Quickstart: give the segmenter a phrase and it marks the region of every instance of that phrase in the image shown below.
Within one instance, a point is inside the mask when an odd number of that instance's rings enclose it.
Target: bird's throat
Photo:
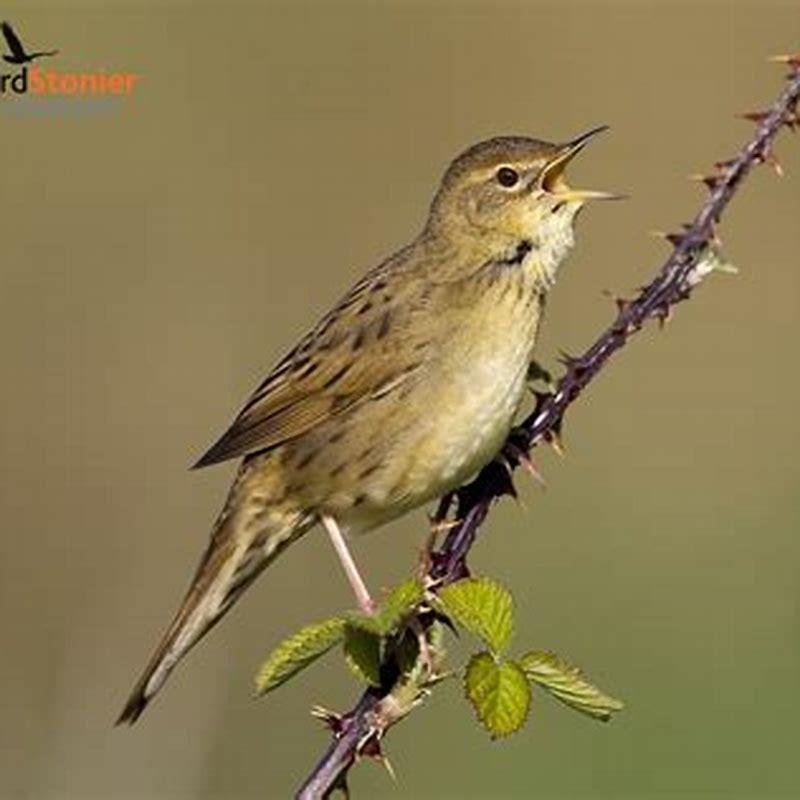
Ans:
[[[540,290],[544,292],[548,291],[553,287],[560,266],[574,245],[573,219],[576,209],[566,207],[541,219],[534,232],[529,238],[524,239],[526,252],[519,265],[521,269],[529,273]]]

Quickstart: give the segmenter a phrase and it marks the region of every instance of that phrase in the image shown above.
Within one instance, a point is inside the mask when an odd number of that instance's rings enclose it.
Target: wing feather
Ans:
[[[225,434],[193,465],[197,468],[275,448],[306,433],[336,416],[351,411],[361,402],[385,394],[412,379],[422,368],[420,337],[425,334],[426,326],[414,324],[419,315],[428,312],[428,293],[415,281],[390,281],[388,274],[392,265],[388,264],[375,270],[351,290],[336,306],[267,377],[253,394]]]

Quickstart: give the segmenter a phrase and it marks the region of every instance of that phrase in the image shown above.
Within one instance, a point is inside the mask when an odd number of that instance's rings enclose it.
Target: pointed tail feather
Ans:
[[[213,625],[221,615],[214,615],[209,603],[202,603],[202,598],[193,597],[194,591],[190,590],[171,625],[159,644],[151,659],[134,688],[115,724],[134,724],[151,699],[164,683],[175,664]]]
[[[249,533],[247,521],[242,521],[242,515],[223,512],[184,601],[131,694],[116,724],[133,724],[164,683],[172,670],[181,659],[221,618],[263,569],[310,527],[311,522],[298,514],[282,515],[269,521],[267,526]]]

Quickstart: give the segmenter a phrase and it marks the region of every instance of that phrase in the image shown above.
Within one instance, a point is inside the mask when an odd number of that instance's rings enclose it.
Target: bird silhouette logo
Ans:
[[[0,27],[8,49],[9,53],[3,55],[2,57],[5,62],[16,65],[23,65],[31,63],[40,58],[45,57],[50,57],[58,54],[58,50],[29,52],[25,48],[9,22],[3,21]]]

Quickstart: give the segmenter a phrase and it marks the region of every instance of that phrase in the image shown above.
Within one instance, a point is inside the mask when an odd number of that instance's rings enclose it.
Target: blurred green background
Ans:
[[[416,233],[446,162],[478,138],[510,132],[562,140],[603,122],[613,127],[572,166],[576,185],[629,192],[629,202],[593,206],[580,219],[577,247],[552,298],[541,353],[544,362],[587,345],[613,313],[604,289],[625,292],[647,280],[667,251],[647,230],[674,227],[693,213],[704,194],[684,177],[730,154],[752,128],[733,116],[771,100],[782,76],[766,56],[800,48],[800,2],[552,3],[6,3],[2,11],[31,47],[62,48],[50,68],[129,70],[145,76],[133,98],[110,115],[16,119],[0,107],[2,448],[0,568],[0,798],[284,798],[297,786],[328,740],[307,712],[313,702],[344,710],[359,690],[338,659],[330,656],[276,695],[254,703],[250,682],[262,656],[286,633],[351,603],[328,544],[315,533],[290,550],[188,659],[133,730],[112,729],[112,722],[185,589],[229,480],[231,467],[187,472],[271,365],[364,270]],[[521,481],[524,506],[498,506],[473,554],[473,567],[513,586],[519,610],[517,645],[556,649],[629,705],[608,727],[592,723],[538,694],[525,732],[495,745],[477,728],[455,682],[441,687],[426,707],[392,733],[387,747],[400,779],[396,786],[379,767],[366,763],[351,775],[354,797],[783,798],[800,796],[796,746],[800,693],[797,341],[800,330],[800,140],[785,134],[777,146],[787,178],[760,169],[738,195],[721,231],[739,277],[712,277],[663,332],[650,328],[609,367],[568,415],[565,462],[543,453],[548,492]],[[423,511],[355,543],[372,587],[388,586],[409,572],[426,527]]]

